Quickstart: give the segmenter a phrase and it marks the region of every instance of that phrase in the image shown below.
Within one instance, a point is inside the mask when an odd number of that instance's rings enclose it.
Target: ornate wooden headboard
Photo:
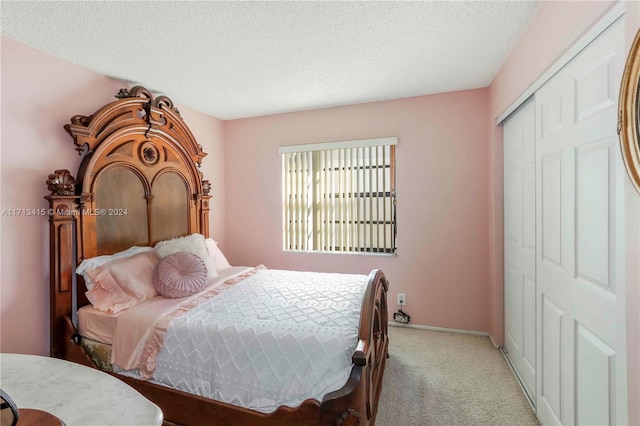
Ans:
[[[56,345],[61,320],[72,315],[73,292],[77,292],[78,307],[87,304],[84,284],[79,277],[76,290],[72,285],[75,266],[84,259],[117,252],[135,245],[148,246],[169,238],[195,233],[209,235],[209,218],[210,185],[198,169],[204,156],[206,156],[170,99],[165,96],[154,97],[147,89],[137,86],[129,90],[123,89],[116,95],[117,100],[106,105],[91,116],[75,115],[64,128],[73,138],[78,153],[84,156],[75,179],[68,170],[56,170],[46,181],[51,194],[45,197],[50,205],[51,354],[58,356]]]

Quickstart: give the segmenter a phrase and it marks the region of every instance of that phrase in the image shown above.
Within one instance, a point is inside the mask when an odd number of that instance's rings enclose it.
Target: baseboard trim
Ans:
[[[492,338],[490,333],[477,331],[458,329],[442,327],[420,325],[416,324],[405,324],[397,323],[393,321],[389,321],[388,324],[395,327],[421,329],[426,330],[447,332],[473,335],[489,337],[494,347],[498,348]]]
[[[501,346],[496,343],[493,337],[489,332],[488,335],[488,336],[492,344],[495,349],[501,349]]]

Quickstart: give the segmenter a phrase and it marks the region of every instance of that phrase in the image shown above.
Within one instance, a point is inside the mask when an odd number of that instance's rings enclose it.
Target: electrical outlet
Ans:
[[[401,306],[404,306],[406,303],[406,298],[405,293],[398,293],[397,296],[397,304]]]

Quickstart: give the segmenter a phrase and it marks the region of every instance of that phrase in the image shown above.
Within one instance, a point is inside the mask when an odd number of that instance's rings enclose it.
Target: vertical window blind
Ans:
[[[281,147],[283,178],[283,231],[284,251],[299,251],[396,253],[396,230],[395,150],[398,138],[380,138],[363,140],[289,146]]]

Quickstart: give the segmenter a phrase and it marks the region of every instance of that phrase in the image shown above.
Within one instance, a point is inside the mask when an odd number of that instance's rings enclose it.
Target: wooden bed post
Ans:
[[[200,228],[199,232],[206,238],[210,237],[209,230],[209,222],[210,200],[213,196],[209,195],[211,188],[211,183],[207,180],[202,180],[202,194],[198,194],[196,202],[200,213]]]
[[[62,331],[64,326],[60,319],[66,316],[71,317],[73,298],[73,244],[78,198],[75,194],[75,180],[68,170],[58,170],[49,175],[46,183],[51,194],[45,197],[49,202],[50,244],[50,289],[51,293],[50,306],[50,356],[64,357],[64,350]]]

